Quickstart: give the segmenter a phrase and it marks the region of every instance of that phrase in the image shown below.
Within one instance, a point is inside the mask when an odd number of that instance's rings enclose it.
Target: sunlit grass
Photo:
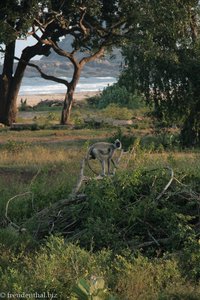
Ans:
[[[50,149],[46,147],[38,146],[31,147],[27,147],[27,149],[20,149],[19,151],[11,150],[0,150],[0,165],[3,166],[21,167],[19,166],[28,167],[43,166],[51,164],[66,164],[78,161],[84,156],[84,151],[78,150],[72,149],[74,150],[68,149]]]
[[[136,149],[132,155],[127,154],[121,162],[122,168],[124,164],[127,169],[134,170],[140,168],[148,170],[159,168],[167,167],[171,167],[174,171],[178,173],[195,174],[200,174],[200,163],[199,165],[200,157],[200,153],[196,151],[193,152],[189,151],[164,151],[160,153],[153,152],[149,152],[146,150]],[[128,160],[128,165],[125,164]]]
[[[0,190],[1,194],[0,199],[0,215],[3,219],[5,213],[7,202],[13,197],[18,196],[9,204],[9,217],[13,220],[15,219],[17,223],[21,222],[25,218],[29,217],[37,211],[49,206],[50,205],[55,202],[68,197],[72,190],[75,186],[80,172],[80,162],[83,158],[85,154],[85,149],[82,150],[57,148],[53,149],[41,146],[25,146],[24,148],[18,150],[17,146],[10,149],[0,150],[0,167],[1,171],[0,182]]]

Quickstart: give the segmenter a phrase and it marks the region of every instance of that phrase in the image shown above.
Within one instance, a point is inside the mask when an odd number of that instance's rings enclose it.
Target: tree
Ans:
[[[175,0],[171,1],[159,0],[161,1],[144,1],[140,21],[137,27],[131,34],[131,38],[134,42],[130,44],[124,49],[124,54],[127,62],[127,66],[120,81],[124,83],[132,81],[132,89],[137,89],[145,95],[147,102],[154,105],[154,115],[160,120],[170,123],[179,123],[181,127],[181,140],[184,145],[189,145],[200,144],[200,97],[199,93],[200,85],[199,75],[200,71],[199,18],[199,4],[197,0],[183,1],[179,1]]]
[[[36,13],[30,9],[31,19],[31,34],[36,40],[36,44],[31,47],[26,47],[23,51],[21,57],[17,60],[19,61],[14,75],[12,75],[12,67],[10,67],[9,76],[11,83],[7,89],[6,97],[1,96],[0,117],[0,121],[6,124],[10,124],[15,121],[16,115],[16,101],[24,71],[27,65],[37,68],[43,78],[56,81],[65,84],[67,89],[62,112],[61,123],[66,124],[69,120],[73,101],[73,97],[76,86],[80,77],[81,72],[85,64],[103,56],[106,49],[111,49],[113,45],[120,45],[124,38],[124,33],[128,31],[129,25],[127,15],[127,10],[130,6],[131,0],[121,1],[114,0],[110,1],[100,0],[88,1],[90,0],[80,1],[49,0],[43,3],[37,3],[39,9]],[[37,65],[30,63],[31,58],[38,54],[48,55],[51,48],[57,54],[67,58],[73,64],[74,70],[71,82],[45,74]],[[59,47],[59,39],[65,36],[69,37],[73,39],[72,46],[72,51],[69,52]],[[6,45],[5,56],[13,57],[13,52],[8,52]],[[85,54],[80,58],[76,55],[78,51]],[[20,6],[27,1],[21,1]],[[3,88],[1,88],[0,94],[3,94]],[[26,17],[22,13],[22,20]],[[5,76],[3,72],[2,78]]]
[[[107,1],[102,1],[96,0],[94,1],[79,1],[63,2],[62,6],[58,1],[51,1],[53,12],[58,11],[62,8],[62,15],[57,14],[57,21],[59,18],[59,29],[57,28],[58,35],[72,39],[72,50],[68,51],[61,49],[59,43],[48,36],[48,39],[44,40],[34,34],[36,39],[43,44],[50,45],[53,50],[58,54],[68,59],[73,64],[73,72],[71,81],[61,79],[46,75],[37,65],[30,64],[38,70],[43,78],[56,81],[64,84],[67,90],[64,101],[61,118],[61,124],[66,124],[69,122],[73,101],[73,97],[75,89],[80,78],[81,72],[86,64],[104,56],[106,50],[110,50],[112,46],[121,45],[124,38],[124,33],[128,31],[125,25],[127,22],[127,18],[120,4],[120,1],[113,0],[108,3]],[[38,23],[37,24],[42,32],[45,32],[45,24]]]
[[[1,1],[0,6],[0,24],[1,26],[0,43],[5,45],[1,47],[1,52],[4,53],[4,59],[2,73],[0,76],[0,122],[9,125],[15,122],[17,110],[17,97],[26,66],[30,59],[37,54],[47,54],[50,47],[48,46],[44,46],[39,43],[31,47],[26,47],[23,52],[16,69],[14,73],[15,47],[17,38],[26,38],[29,33],[29,29],[33,23],[35,16],[39,16],[42,12],[44,8],[43,3],[45,1],[25,0],[20,1],[16,0],[9,0],[5,2]]]

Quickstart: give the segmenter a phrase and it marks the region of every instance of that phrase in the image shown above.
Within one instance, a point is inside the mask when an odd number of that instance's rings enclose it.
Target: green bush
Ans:
[[[135,95],[129,92],[128,91],[124,86],[119,86],[118,84],[114,84],[114,85],[109,86],[102,91],[100,95],[92,98],[93,99],[88,99],[88,102],[95,106],[99,108],[104,108],[111,104],[115,104],[121,107],[125,107],[133,109],[137,109],[143,107],[144,107],[144,103],[141,97],[142,96]]]
[[[147,256],[152,257],[157,256],[157,251],[173,253],[175,251],[179,251],[183,248],[182,244],[190,239],[191,235],[197,236],[193,223],[198,214],[197,203],[194,199],[185,199],[186,192],[179,183],[174,181],[166,194],[162,192],[170,178],[170,173],[168,169],[159,169],[150,171],[138,169],[133,172],[118,172],[115,177],[108,177],[100,181],[95,180],[91,181],[86,187],[87,201],[87,205],[82,214],[77,216],[80,223],[79,228],[81,233],[80,238],[81,245],[89,249],[92,243],[94,249],[110,248],[116,251],[128,247],[135,250],[142,249]],[[199,249],[197,237],[195,246]],[[188,198],[190,192],[188,190]],[[78,211],[81,211],[79,206]]]
[[[101,111],[101,113],[104,117],[108,118],[112,118],[122,120],[130,120],[133,116],[133,111],[125,107],[120,107],[116,104],[115,103],[111,103],[105,108]]]
[[[123,150],[127,151],[128,150],[132,149],[133,145],[135,149],[139,147],[140,143],[140,139],[136,138],[132,133],[133,132],[129,131],[125,134],[123,132],[120,127],[119,127],[115,133],[113,134],[109,140],[109,141],[113,143],[116,139],[119,139],[121,141]]]
[[[82,249],[77,245],[65,243],[62,237],[51,236],[46,240],[45,244],[32,255],[24,251],[19,252],[18,255],[6,250],[2,244],[1,247],[0,289],[5,294],[26,293],[31,294],[38,293],[36,294],[48,293],[61,300],[71,299],[76,300],[90,299],[109,300],[115,300],[176,299],[199,299],[200,293],[200,288],[198,284],[196,286],[182,277],[177,260],[171,258],[149,259],[140,254],[133,255],[129,251],[119,254],[115,254],[109,250],[104,250],[94,253]]]
[[[20,101],[19,111],[26,111],[30,109],[29,105],[27,103],[27,99],[22,100],[24,99],[22,97]]]

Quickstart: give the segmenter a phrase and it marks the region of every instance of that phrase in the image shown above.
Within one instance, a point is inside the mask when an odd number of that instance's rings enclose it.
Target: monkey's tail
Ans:
[[[89,168],[94,174],[99,175],[99,173],[98,173],[94,170],[89,162],[89,154],[88,154],[85,159],[87,164]]]

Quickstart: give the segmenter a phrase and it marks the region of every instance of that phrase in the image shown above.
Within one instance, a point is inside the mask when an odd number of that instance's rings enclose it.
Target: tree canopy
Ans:
[[[20,0],[22,1],[14,0],[8,0],[6,1],[1,1],[0,6],[0,24],[1,28],[0,37],[0,43],[7,44],[12,41],[16,40],[18,38],[25,38],[35,16],[39,14],[41,10],[44,1],[39,2],[35,0]]]
[[[132,41],[127,46],[123,51],[127,61],[127,65],[121,80],[130,87],[140,90],[145,96],[148,103],[153,103],[154,107],[154,113],[158,119],[170,123],[174,123],[181,126],[181,139],[184,145],[200,144],[199,134],[200,132],[200,99],[198,91],[200,87],[199,74],[200,70],[199,19],[199,2],[194,0],[188,1],[167,1],[162,0],[158,1],[144,1],[140,21],[130,37]]]

